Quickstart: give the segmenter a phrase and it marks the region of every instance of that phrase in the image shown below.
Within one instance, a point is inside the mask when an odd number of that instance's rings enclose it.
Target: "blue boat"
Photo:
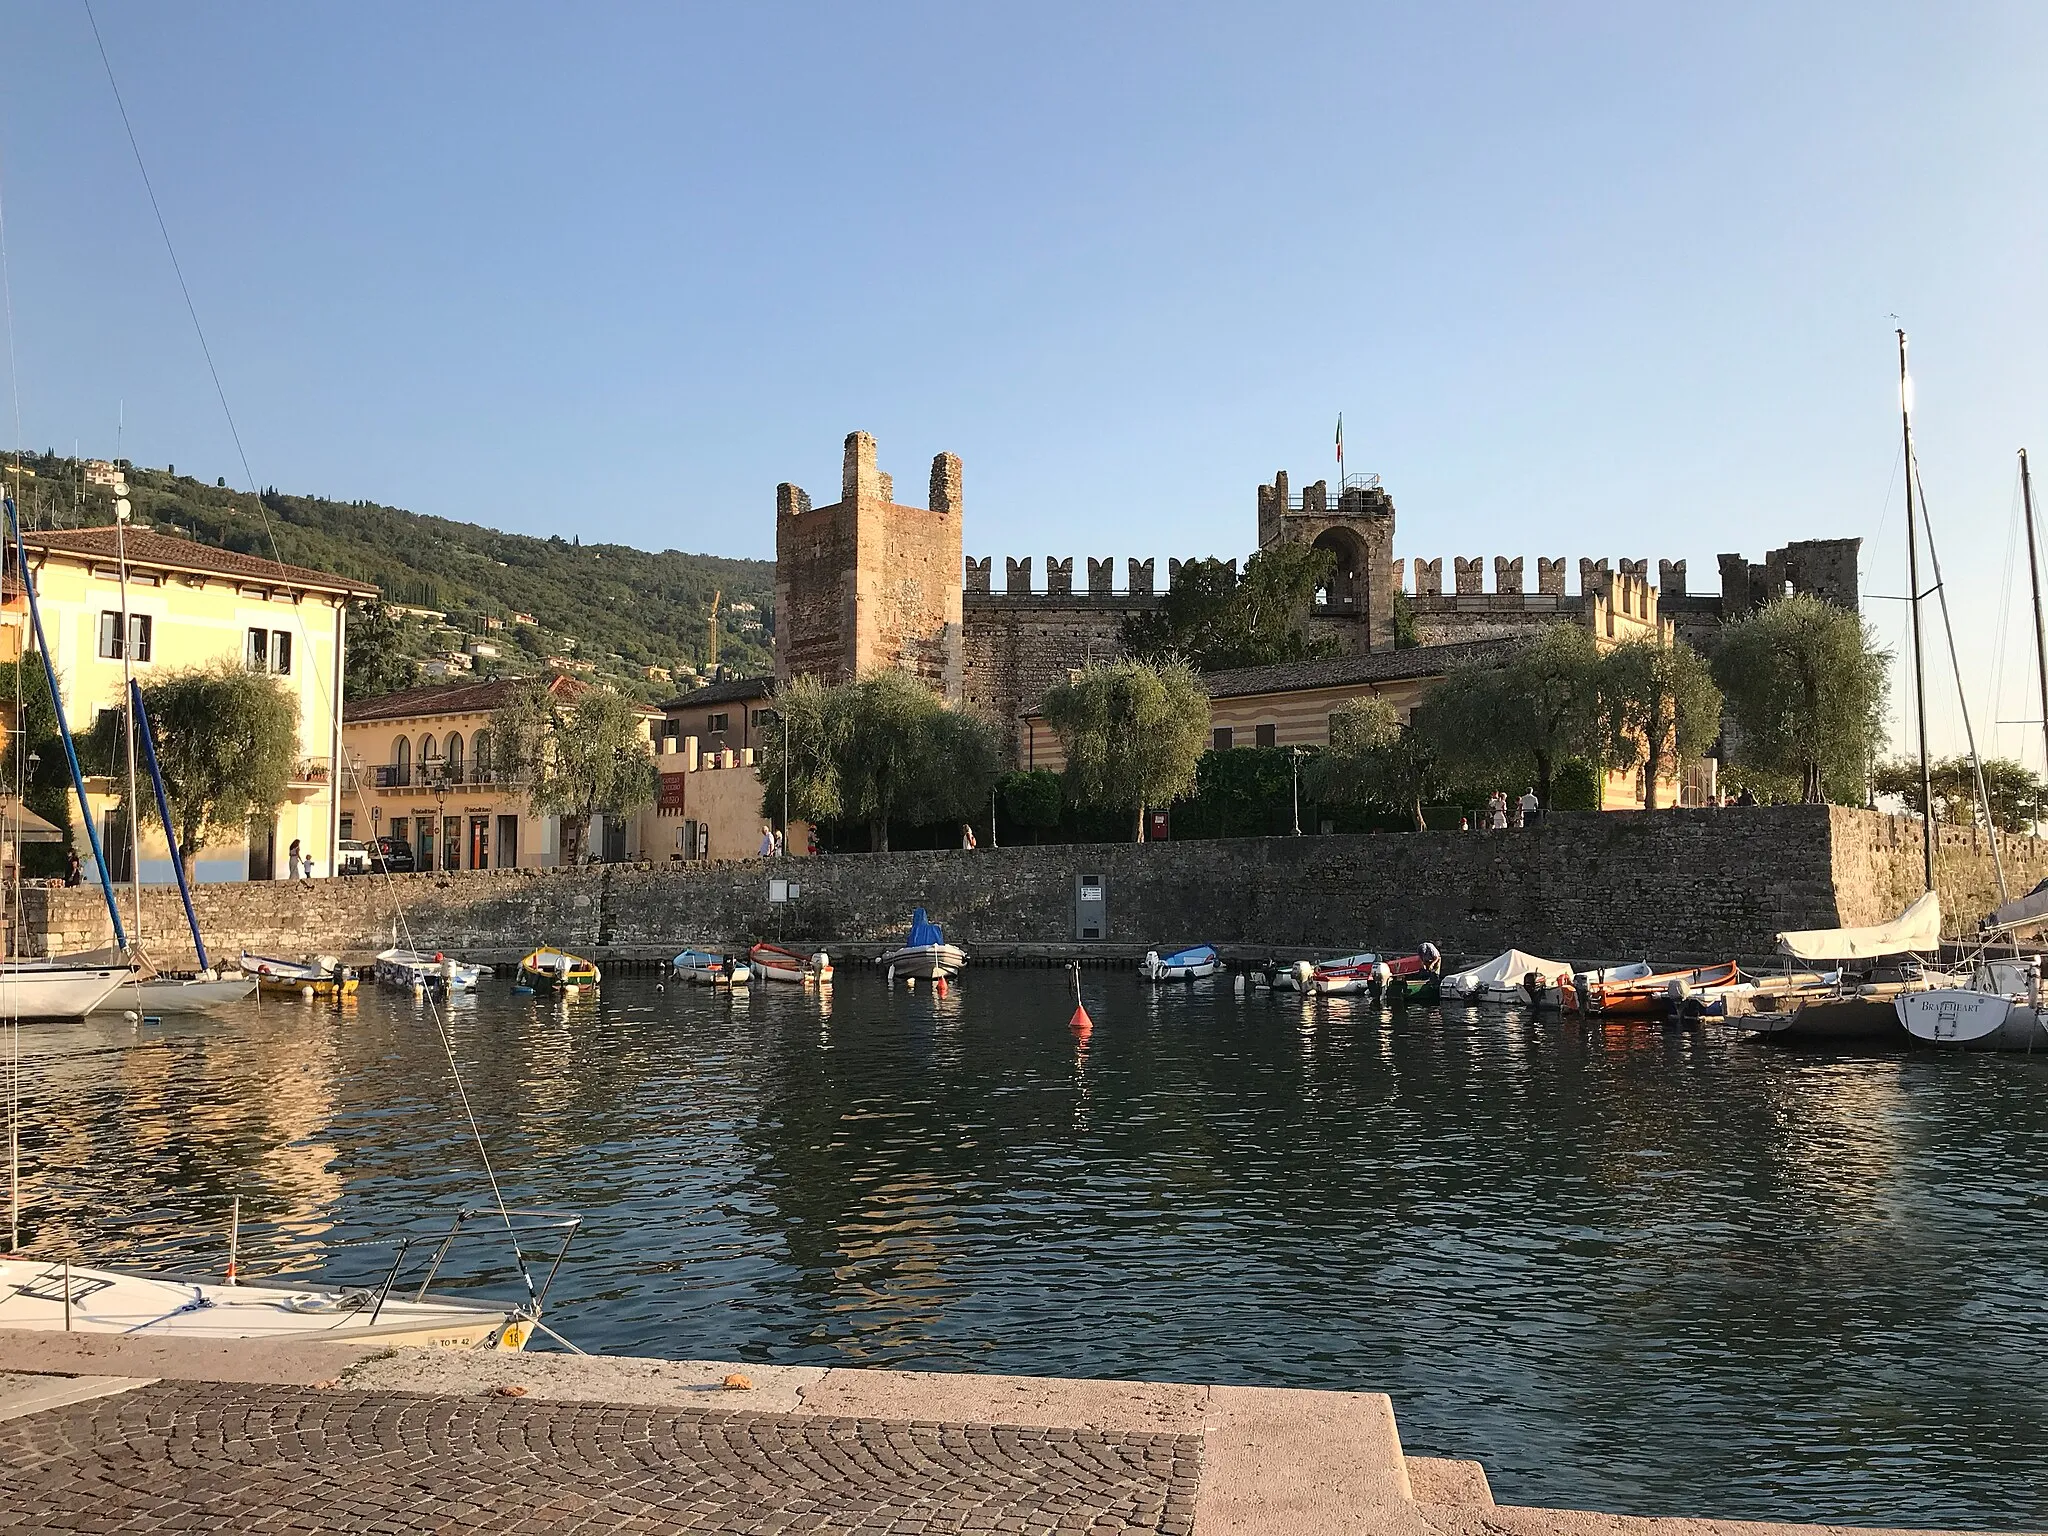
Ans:
[[[1220,966],[1217,951],[1210,945],[1201,945],[1175,951],[1163,956],[1156,951],[1149,951],[1138,966],[1140,976],[1148,981],[1159,982],[1193,980],[1212,976]]]

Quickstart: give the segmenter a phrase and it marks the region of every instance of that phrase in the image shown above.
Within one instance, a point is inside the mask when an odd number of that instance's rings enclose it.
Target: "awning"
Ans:
[[[61,844],[69,840],[63,830],[31,810],[17,804],[12,796],[0,795],[0,841],[16,841],[23,843]]]
[[[1938,895],[1930,890],[1914,901],[1900,916],[1889,923],[1867,927],[1783,932],[1777,935],[1778,949],[1788,956],[1807,961],[1844,960],[1936,951],[1941,944],[1941,910]]]

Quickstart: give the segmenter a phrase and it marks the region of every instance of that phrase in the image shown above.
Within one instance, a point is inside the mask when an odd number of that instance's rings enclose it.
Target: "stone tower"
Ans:
[[[776,665],[779,682],[804,674],[838,683],[884,667],[909,671],[955,705],[963,700],[961,461],[949,453],[932,461],[928,509],[896,503],[891,476],[878,471],[874,438],[858,431],[845,439],[841,497],[835,504],[814,508],[804,491],[788,482],[777,486]]]
[[[1352,477],[1332,506],[1326,481],[1317,481],[1292,499],[1285,471],[1258,489],[1258,541],[1261,551],[1291,540],[1331,551],[1338,565],[1324,601],[1317,605],[1317,617],[1347,628],[1350,650],[1386,651],[1394,646],[1394,598],[1396,583],[1393,555],[1395,507],[1376,477]]]

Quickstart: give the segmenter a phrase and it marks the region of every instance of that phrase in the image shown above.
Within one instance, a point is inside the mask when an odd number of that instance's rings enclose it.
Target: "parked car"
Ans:
[[[337,874],[345,876],[370,873],[371,858],[368,846],[360,841],[343,839],[338,843]]]
[[[417,870],[416,856],[407,841],[389,836],[380,836],[373,841],[370,856],[372,870],[381,873],[409,873]]]

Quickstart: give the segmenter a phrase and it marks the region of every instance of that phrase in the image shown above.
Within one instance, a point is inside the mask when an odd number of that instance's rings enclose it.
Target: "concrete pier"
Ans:
[[[1848,1528],[1632,1517],[1496,1505],[1478,1463],[1406,1456],[1384,1394],[460,1351],[384,1350],[326,1342],[224,1343],[0,1330],[0,1530],[437,1532],[860,1533],[864,1534],[1161,1532],[1161,1536],[1538,1536],[1796,1536]]]

